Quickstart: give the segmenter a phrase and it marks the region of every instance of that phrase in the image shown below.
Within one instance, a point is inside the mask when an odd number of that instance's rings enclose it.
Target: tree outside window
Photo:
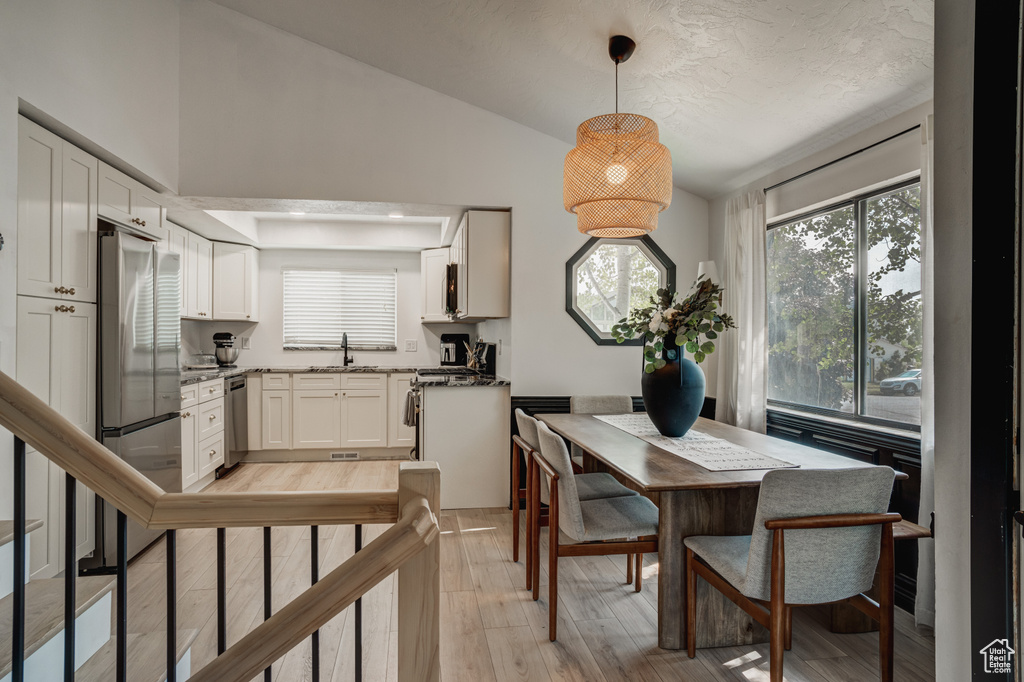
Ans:
[[[857,417],[909,425],[920,424],[920,383],[931,379],[911,370],[920,369],[922,334],[920,212],[920,185],[914,184],[855,199],[820,213],[771,227],[767,236],[767,267],[769,400],[791,406],[851,414]]]

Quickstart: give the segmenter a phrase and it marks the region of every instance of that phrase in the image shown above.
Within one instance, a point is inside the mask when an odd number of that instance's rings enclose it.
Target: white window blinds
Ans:
[[[285,269],[283,273],[284,349],[337,349],[342,346],[342,334],[347,333],[349,348],[355,350],[396,350],[396,326],[397,274],[395,270],[325,270]]]

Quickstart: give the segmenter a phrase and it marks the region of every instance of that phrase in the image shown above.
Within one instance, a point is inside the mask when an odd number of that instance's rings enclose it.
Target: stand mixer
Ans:
[[[230,368],[236,367],[235,363],[239,354],[239,349],[234,346],[236,339],[235,335],[225,332],[221,332],[213,334],[213,340],[216,347],[215,354],[218,362],[221,367]]]

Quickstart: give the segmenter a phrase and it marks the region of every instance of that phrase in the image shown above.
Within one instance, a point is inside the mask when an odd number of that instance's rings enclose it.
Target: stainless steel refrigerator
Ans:
[[[180,372],[179,368],[181,271],[179,256],[145,240],[101,222],[99,254],[99,368],[101,442],[108,448],[167,492],[181,492]],[[95,565],[116,566],[116,509],[105,503],[97,506],[98,548]],[[128,520],[128,557],[132,557],[160,535],[161,531],[150,531]]]

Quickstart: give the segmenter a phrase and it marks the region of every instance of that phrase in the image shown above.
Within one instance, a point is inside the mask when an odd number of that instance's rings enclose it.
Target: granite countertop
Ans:
[[[395,373],[415,373],[419,367],[393,367],[353,366],[348,367],[338,366],[266,367],[242,367],[195,370],[181,370],[181,386],[213,379],[234,377],[240,374],[257,373],[380,373],[386,374]]]
[[[182,386],[214,379],[223,379],[243,374],[249,371],[247,368],[234,367],[232,368],[223,368],[192,370],[182,370],[180,374],[181,381],[180,382]]]
[[[441,376],[418,377],[409,383],[411,388],[421,387],[450,387],[454,388],[461,387],[500,386],[510,386],[509,380],[499,376],[489,377],[480,376],[447,375]]]

